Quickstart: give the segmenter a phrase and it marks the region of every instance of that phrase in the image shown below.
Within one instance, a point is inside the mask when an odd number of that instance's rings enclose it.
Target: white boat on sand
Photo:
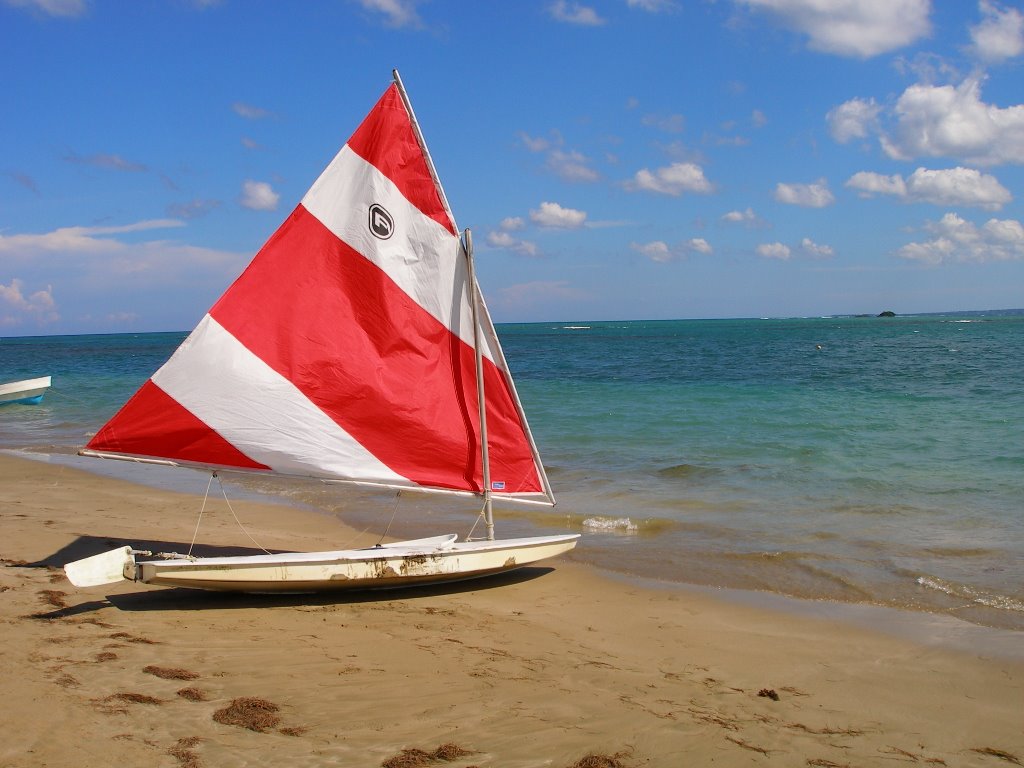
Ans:
[[[51,386],[51,376],[37,378],[0,384],[0,405],[18,404],[36,404],[40,403],[46,390]]]
[[[474,274],[470,230],[460,235],[397,71],[394,82],[281,227],[170,358],[79,453],[88,456],[201,468],[214,472],[246,472],[308,478],[315,481],[478,498],[487,539],[459,541],[454,534],[352,550],[220,557],[144,552],[125,546],[65,565],[69,580],[82,587],[126,579],[161,585],[257,592],[393,587],[474,578],[513,569],[569,551],[577,544],[578,534],[494,540],[493,500],[553,505],[555,500]]]

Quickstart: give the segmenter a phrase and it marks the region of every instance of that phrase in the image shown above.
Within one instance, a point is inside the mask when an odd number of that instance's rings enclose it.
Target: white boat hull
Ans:
[[[123,578],[155,585],[211,590],[262,593],[283,592],[302,593],[335,590],[353,590],[393,588],[471,579],[511,570],[567,552],[576,545],[578,534],[493,541],[456,542],[454,535],[388,544],[367,549],[304,553],[290,553],[236,557],[184,558],[137,561],[130,548],[125,547],[64,566],[69,578],[77,587],[115,582],[118,567]]]
[[[19,403],[26,404],[36,404],[41,402],[44,393],[51,385],[51,376],[0,384],[0,405]]]

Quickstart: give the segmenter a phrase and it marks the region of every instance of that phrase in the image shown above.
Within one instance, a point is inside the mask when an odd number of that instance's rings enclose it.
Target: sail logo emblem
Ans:
[[[372,234],[379,239],[386,240],[390,238],[394,231],[394,221],[392,217],[381,205],[374,203],[369,207],[369,228]]]

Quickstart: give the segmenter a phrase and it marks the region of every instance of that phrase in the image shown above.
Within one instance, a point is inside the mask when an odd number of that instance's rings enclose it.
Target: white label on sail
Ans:
[[[450,289],[445,293],[438,292],[437,286],[467,285],[466,262],[460,256],[459,239],[435,220],[425,215],[401,193],[392,181],[356,154],[346,145],[310,189],[301,204],[335,235],[379,267],[408,295],[420,306],[469,345],[474,343],[469,291],[463,291],[456,311],[452,306]],[[386,239],[367,226],[367,211],[373,208],[384,209],[390,215],[392,230]],[[496,360],[486,336],[482,352],[486,358]]]

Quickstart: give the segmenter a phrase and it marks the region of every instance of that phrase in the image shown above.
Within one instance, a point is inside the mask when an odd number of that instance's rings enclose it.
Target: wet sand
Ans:
[[[698,590],[629,582],[562,559],[487,581],[420,590],[320,596],[224,595],[128,584],[76,590],[63,576],[63,563],[125,543],[147,548],[187,550],[201,499],[0,454],[0,730],[0,766],[170,766],[321,765],[378,766],[404,753],[407,765],[572,767],[589,755],[605,756],[607,766],[755,765],[820,766],[894,765],[1003,766],[1024,764],[1024,661],[1021,656],[910,639],[828,610],[785,611],[770,600],[737,600]],[[240,500],[232,505],[254,538],[269,549],[326,549],[373,543],[324,515]],[[225,550],[250,543],[221,504],[205,514],[199,540]]]

